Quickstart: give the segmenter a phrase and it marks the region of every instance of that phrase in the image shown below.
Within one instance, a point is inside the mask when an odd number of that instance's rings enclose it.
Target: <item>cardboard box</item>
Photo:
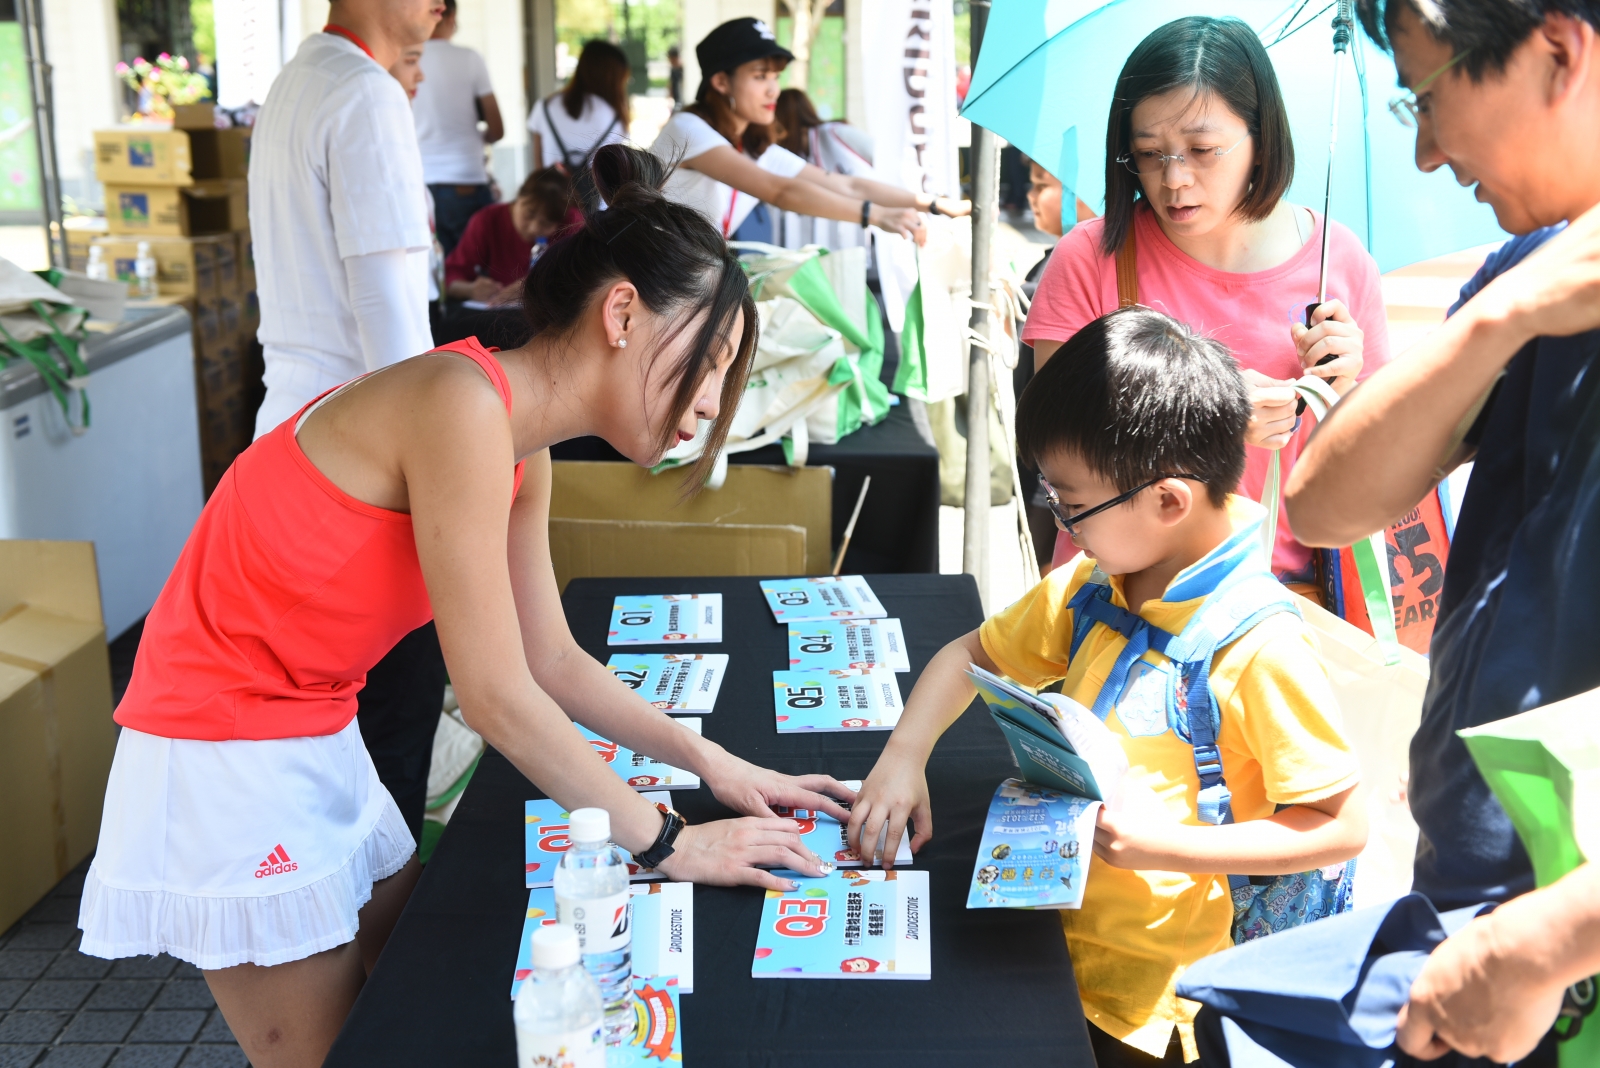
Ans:
[[[240,273],[240,286],[242,291],[254,291],[258,289],[253,251],[253,242],[250,231],[247,227],[237,232],[236,237],[238,244],[238,258]]]
[[[214,128],[215,106],[212,102],[187,105],[173,105],[174,116],[173,127],[180,130],[208,130]]]
[[[187,186],[193,182],[190,137],[188,131],[156,126],[123,126],[94,132],[97,180],[107,184],[154,186]]]
[[[551,557],[560,590],[574,577],[655,577],[715,575],[747,575],[780,576],[802,574],[806,563],[808,532],[800,526],[573,519],[551,517],[549,524]]]
[[[196,350],[196,371],[199,388],[198,398],[202,412],[202,433],[210,440],[226,443],[231,440],[226,432],[220,434],[209,424],[208,415],[216,411],[222,424],[236,418],[232,413],[232,397],[240,392],[243,379],[243,367],[242,352],[236,337]]]
[[[92,543],[0,540],[0,810],[7,814],[0,837],[0,930],[10,926],[95,848],[116,733],[112,718],[110,672]]]
[[[802,569],[783,574],[827,574],[831,570],[832,504],[832,471],[824,467],[795,468],[733,464],[721,489],[703,491],[687,501],[682,500],[682,473],[669,471],[659,475],[629,463],[564,461],[554,463],[550,517],[593,519],[645,520],[684,523],[726,523],[800,526],[806,530],[806,556]],[[731,574],[710,557],[701,563],[707,569],[694,572],[657,572],[661,574]],[[646,572],[616,572],[620,574],[650,574]]]
[[[215,255],[217,286],[218,293],[242,299],[243,290],[239,266],[238,255],[239,242],[236,234],[218,235],[215,245]]]
[[[242,180],[215,179],[203,181],[184,187],[156,185],[127,185],[107,183],[105,190],[109,233],[145,236],[193,236],[228,233],[246,227],[248,218],[247,183]]]
[[[157,264],[158,292],[171,296],[213,297],[218,293],[217,266],[219,250],[233,245],[232,235],[199,238],[131,237],[118,235],[96,238],[93,243],[101,246],[108,270],[113,277],[128,283],[131,295],[137,292],[135,265],[139,241],[147,241]]]
[[[85,270],[88,260],[88,249],[93,240],[108,233],[107,222],[103,217],[85,216],[74,216],[65,220],[63,227],[69,270],[81,272]]]
[[[193,314],[194,347],[197,354],[203,350],[213,349],[224,341],[226,335],[222,333],[219,300],[214,294],[197,298]]]
[[[252,129],[243,126],[225,129],[206,128],[189,131],[191,161],[191,172],[195,180],[226,179],[247,179]]]
[[[223,338],[230,343],[238,342],[243,324],[243,303],[237,296],[219,295],[218,299],[219,323]]]

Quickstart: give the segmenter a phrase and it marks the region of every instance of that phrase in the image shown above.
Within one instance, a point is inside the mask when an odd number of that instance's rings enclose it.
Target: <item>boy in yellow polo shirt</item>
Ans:
[[[1179,635],[1211,593],[1266,569],[1259,546],[1263,508],[1231,493],[1245,469],[1243,436],[1252,411],[1245,385],[1227,349],[1157,312],[1132,307],[1093,321],[1060,349],[1024,391],[1017,414],[1019,450],[1038,464],[1059,524],[1085,552],[1082,560],[1056,570],[1014,605],[943,649],[927,667],[853,808],[849,829],[854,849],[890,827],[883,854],[890,857],[909,819],[916,850],[933,834],[924,766],[939,736],[971,704],[975,691],[965,672],[969,661],[1034,689],[1062,679],[1062,693],[1096,710],[1123,746],[1131,769],[1101,811],[1083,906],[1060,914],[1099,1067],[1194,1061],[1193,1004],[1176,998],[1173,985],[1189,964],[1232,945],[1233,904],[1227,875],[1287,875],[1340,864],[1359,853],[1367,838],[1355,757],[1340,733],[1338,706],[1304,621],[1293,611],[1274,611],[1217,651],[1206,679],[1220,715],[1216,741],[1230,801],[1233,822],[1214,826],[1216,786],[1203,793],[1195,746],[1173,729],[1162,653],[1150,649],[1132,659],[1123,631],[1085,619],[1074,656],[1075,604],[1096,593],[1104,603],[1084,615],[1141,627],[1129,612],[1165,633]]]

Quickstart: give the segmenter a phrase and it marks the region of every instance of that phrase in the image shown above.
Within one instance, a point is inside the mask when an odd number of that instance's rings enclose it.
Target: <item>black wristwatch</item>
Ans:
[[[869,220],[872,203],[870,200],[862,200],[860,223],[863,229],[867,228],[870,224]]]
[[[937,203],[938,198],[934,197],[930,202],[927,213],[932,215],[939,216],[946,214],[940,210]]]
[[[666,805],[657,805],[663,816],[663,825],[654,842],[648,849],[635,855],[635,860],[646,867],[654,868],[674,853],[674,843],[686,823],[680,815]]]

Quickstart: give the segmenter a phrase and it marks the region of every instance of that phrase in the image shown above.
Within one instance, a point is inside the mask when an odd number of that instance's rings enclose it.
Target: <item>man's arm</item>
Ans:
[[[427,322],[426,289],[418,290],[408,249],[397,249],[344,258],[352,312],[357,324],[363,365],[369,372],[419,354],[431,345]]]
[[[1526,1057],[1555,1022],[1565,987],[1600,972],[1600,866],[1589,862],[1549,886],[1514,899],[1487,916],[1473,920],[1434,951],[1410,989],[1410,999],[1399,1014],[1398,1043],[1409,1055],[1434,1059],[1453,1049],[1471,1057],[1485,1057],[1496,1063],[1510,1063]]]
[[[477,98],[486,127],[482,134],[483,141],[487,144],[493,144],[502,139],[505,133],[503,119],[495,95],[491,92]]]

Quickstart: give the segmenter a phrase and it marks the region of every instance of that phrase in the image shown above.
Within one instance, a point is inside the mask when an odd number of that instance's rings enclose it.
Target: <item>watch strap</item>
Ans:
[[[649,848],[634,857],[637,862],[649,868],[655,868],[675,852],[674,844],[685,823],[682,817],[672,809],[664,805],[657,805],[663,816],[662,827],[655,840]]]

